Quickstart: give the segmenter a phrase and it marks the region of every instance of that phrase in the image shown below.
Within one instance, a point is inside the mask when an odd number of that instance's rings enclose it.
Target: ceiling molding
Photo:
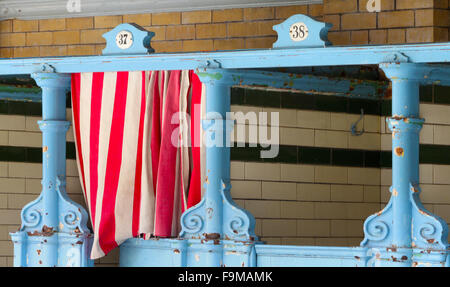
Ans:
[[[200,10],[214,10],[234,8],[260,7],[281,6],[297,5],[316,4],[322,4],[324,0],[223,0],[219,1],[215,0],[131,0],[127,1],[119,0],[42,0],[38,1],[34,0],[0,0],[0,20],[11,19],[40,19],[81,17],[90,16],[117,15],[147,13],[172,12],[178,12]]]

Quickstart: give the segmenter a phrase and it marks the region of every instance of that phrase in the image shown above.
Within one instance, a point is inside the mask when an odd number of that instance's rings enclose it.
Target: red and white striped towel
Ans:
[[[193,147],[192,150],[179,142],[194,141],[197,146],[201,141],[200,113],[204,110],[194,104],[202,104],[204,90],[197,76],[191,71],[140,71],[132,72],[79,73],[72,75],[72,109],[79,175],[85,198],[89,210],[94,236],[94,242],[91,255],[92,259],[102,257],[127,239],[144,234],[165,237],[172,237],[177,235],[180,229],[179,220],[183,211],[199,202],[202,194],[200,184],[203,165],[201,147]]]

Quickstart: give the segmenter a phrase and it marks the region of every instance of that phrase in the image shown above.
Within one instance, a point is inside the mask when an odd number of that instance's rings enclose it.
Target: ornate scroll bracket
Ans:
[[[66,193],[66,180],[62,177],[58,177],[56,180],[56,188],[59,198],[58,202],[59,214],[59,222],[58,231],[65,233],[91,233],[87,227],[88,215],[85,209],[80,205],[76,203],[69,198]]]
[[[420,200],[419,195],[421,190],[418,186],[410,183],[410,195],[409,199],[412,205],[412,220],[411,224],[412,228],[412,247],[417,248],[431,250],[446,250],[449,245],[447,240],[448,234],[448,227],[444,220],[428,211],[424,208]],[[393,227],[392,221],[393,211],[392,207],[393,197],[383,210],[369,217],[364,224],[364,229],[365,237],[360,246],[375,247],[388,247],[392,245],[391,230]],[[391,186],[390,191],[392,195],[393,189]]]
[[[48,215],[45,210],[43,201],[44,193],[43,191],[37,199],[27,204],[22,210],[21,215],[22,223],[20,231],[25,231],[35,235],[42,233],[54,233],[56,232],[77,234],[84,233],[86,234],[90,232],[86,225],[87,224],[88,216],[87,212],[78,204],[74,202],[66,195],[65,188],[65,180],[61,177],[57,177],[56,182],[52,180],[42,180],[42,186],[49,192],[56,192],[58,196],[58,212],[59,226],[45,226],[43,222],[43,218]]]
[[[140,54],[144,54],[153,53],[154,51],[151,47],[151,39],[156,33],[147,31],[138,25],[133,23],[127,24],[121,24],[117,26],[112,30],[102,35],[106,40],[106,47],[101,54],[106,55],[118,55],[123,54],[127,55]]]
[[[221,194],[223,205],[223,217],[221,238],[227,240],[252,241],[258,240],[254,232],[255,221],[252,215],[248,212],[235,204],[230,195],[231,185],[228,180],[221,180]],[[205,230],[205,224],[206,219],[210,214],[206,205],[206,196],[198,204],[185,212],[181,218],[181,225],[182,229],[179,236],[183,238],[200,239],[204,237],[207,232]]]
[[[232,199],[230,194],[231,186],[229,179],[220,179],[220,189],[221,201],[217,202],[221,205],[222,219],[220,238],[226,240],[253,241],[258,240],[254,232],[255,221],[253,217],[250,213],[236,205]],[[218,215],[212,213],[207,203],[208,199],[208,189],[207,192],[200,202],[200,203],[185,212],[181,218],[181,225],[182,229],[179,236],[183,238],[199,239],[204,238],[208,239],[208,234],[205,223],[210,217]],[[219,118],[207,119],[202,121],[202,126],[205,131],[208,139],[206,145],[209,147],[221,147],[223,143],[228,144],[229,138],[223,140],[224,128],[227,132],[232,130],[234,124],[234,120],[223,120]]]
[[[324,47],[332,45],[328,40],[328,32],[331,28],[333,24],[327,23],[319,22],[305,15],[299,14],[290,17],[282,23],[277,25],[273,26],[273,30],[278,33],[278,40],[273,44],[273,48],[303,48]]]
[[[373,247],[374,246],[380,247],[389,246],[392,240],[392,233],[390,232],[392,228],[392,222],[393,214],[392,205],[393,199],[392,196],[390,200],[384,209],[372,215],[367,218],[364,224],[364,231],[365,237],[360,245]],[[391,195],[393,189],[391,185],[390,189]]]
[[[428,211],[424,208],[420,200],[419,195],[421,191],[419,187],[410,183],[410,199],[413,208],[412,219],[413,222],[412,227],[412,233],[413,247],[415,248],[439,250],[443,250],[447,249],[449,245],[447,240],[448,234],[448,229],[447,224],[444,220]]]

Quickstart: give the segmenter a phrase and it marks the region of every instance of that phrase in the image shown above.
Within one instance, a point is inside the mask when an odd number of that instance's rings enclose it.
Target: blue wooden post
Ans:
[[[69,199],[65,191],[66,169],[66,133],[71,123],[66,120],[66,93],[70,87],[70,74],[59,74],[48,72],[31,74],[36,82],[42,89],[42,121],[39,121],[39,126],[43,134],[43,155],[42,168],[43,172],[42,187],[42,192],[38,198],[24,207],[21,214],[22,222],[20,231],[11,234],[14,245],[14,266],[90,266],[94,263],[89,258],[91,243],[91,237],[86,225],[88,215],[83,208]]]
[[[446,262],[447,234],[447,225],[438,217],[425,210],[422,205],[418,196],[420,192],[419,183],[419,133],[425,120],[419,117],[419,87],[422,80],[427,77],[427,69],[422,65],[398,62],[379,65],[392,81],[392,116],[387,119],[392,133],[392,175],[391,198],[388,204],[383,210],[367,219],[364,226],[365,238],[361,245],[373,248],[371,252],[374,257],[373,262],[375,266],[417,266],[421,265],[442,266]]]
[[[197,69],[197,74],[206,87],[206,114],[203,118],[202,125],[205,132],[203,141],[206,147],[206,178],[203,184],[206,191],[200,203],[185,212],[181,219],[182,230],[180,236],[190,241],[200,251],[188,253],[187,266],[252,266],[255,262],[255,254],[253,246],[257,239],[254,230],[255,221],[252,215],[235,205],[231,198],[230,192],[231,188],[230,179],[230,133],[234,124],[233,120],[227,118],[227,114],[230,110],[230,88],[232,81],[231,74],[225,70],[217,68]]]

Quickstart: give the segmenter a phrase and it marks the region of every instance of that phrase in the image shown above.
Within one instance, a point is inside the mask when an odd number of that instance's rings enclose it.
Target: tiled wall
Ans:
[[[389,199],[390,171],[390,134],[386,127],[385,118],[390,109],[390,101],[380,101],[341,98],[329,96],[295,94],[297,105],[293,105],[289,100],[294,94],[283,92],[268,92],[233,88],[232,93],[232,111],[253,112],[280,112],[280,153],[275,159],[259,159],[260,147],[232,148],[231,158],[232,196],[237,203],[251,212],[256,218],[256,233],[263,241],[274,244],[357,246],[362,239],[364,218],[380,210]],[[12,244],[7,233],[16,230],[20,224],[20,208],[37,197],[41,190],[41,136],[36,122],[40,117],[40,104],[2,101],[0,107],[0,266],[12,265]],[[421,114],[426,120],[420,139],[421,146],[420,171],[422,198],[426,208],[450,222],[450,155],[450,139],[447,132],[450,127],[450,120],[445,119],[450,110],[450,88],[434,86],[421,88]],[[84,205],[74,157],[72,129],[68,131],[67,190],[72,199]],[[360,108],[364,108],[364,135],[354,137],[350,131],[351,124],[358,120]],[[114,250],[110,255],[96,261],[97,266],[106,266],[118,263],[118,251]],[[254,99],[264,96],[269,99],[262,103]],[[67,118],[71,120],[70,106],[67,110]],[[362,121],[357,126],[358,132],[362,127]]]

